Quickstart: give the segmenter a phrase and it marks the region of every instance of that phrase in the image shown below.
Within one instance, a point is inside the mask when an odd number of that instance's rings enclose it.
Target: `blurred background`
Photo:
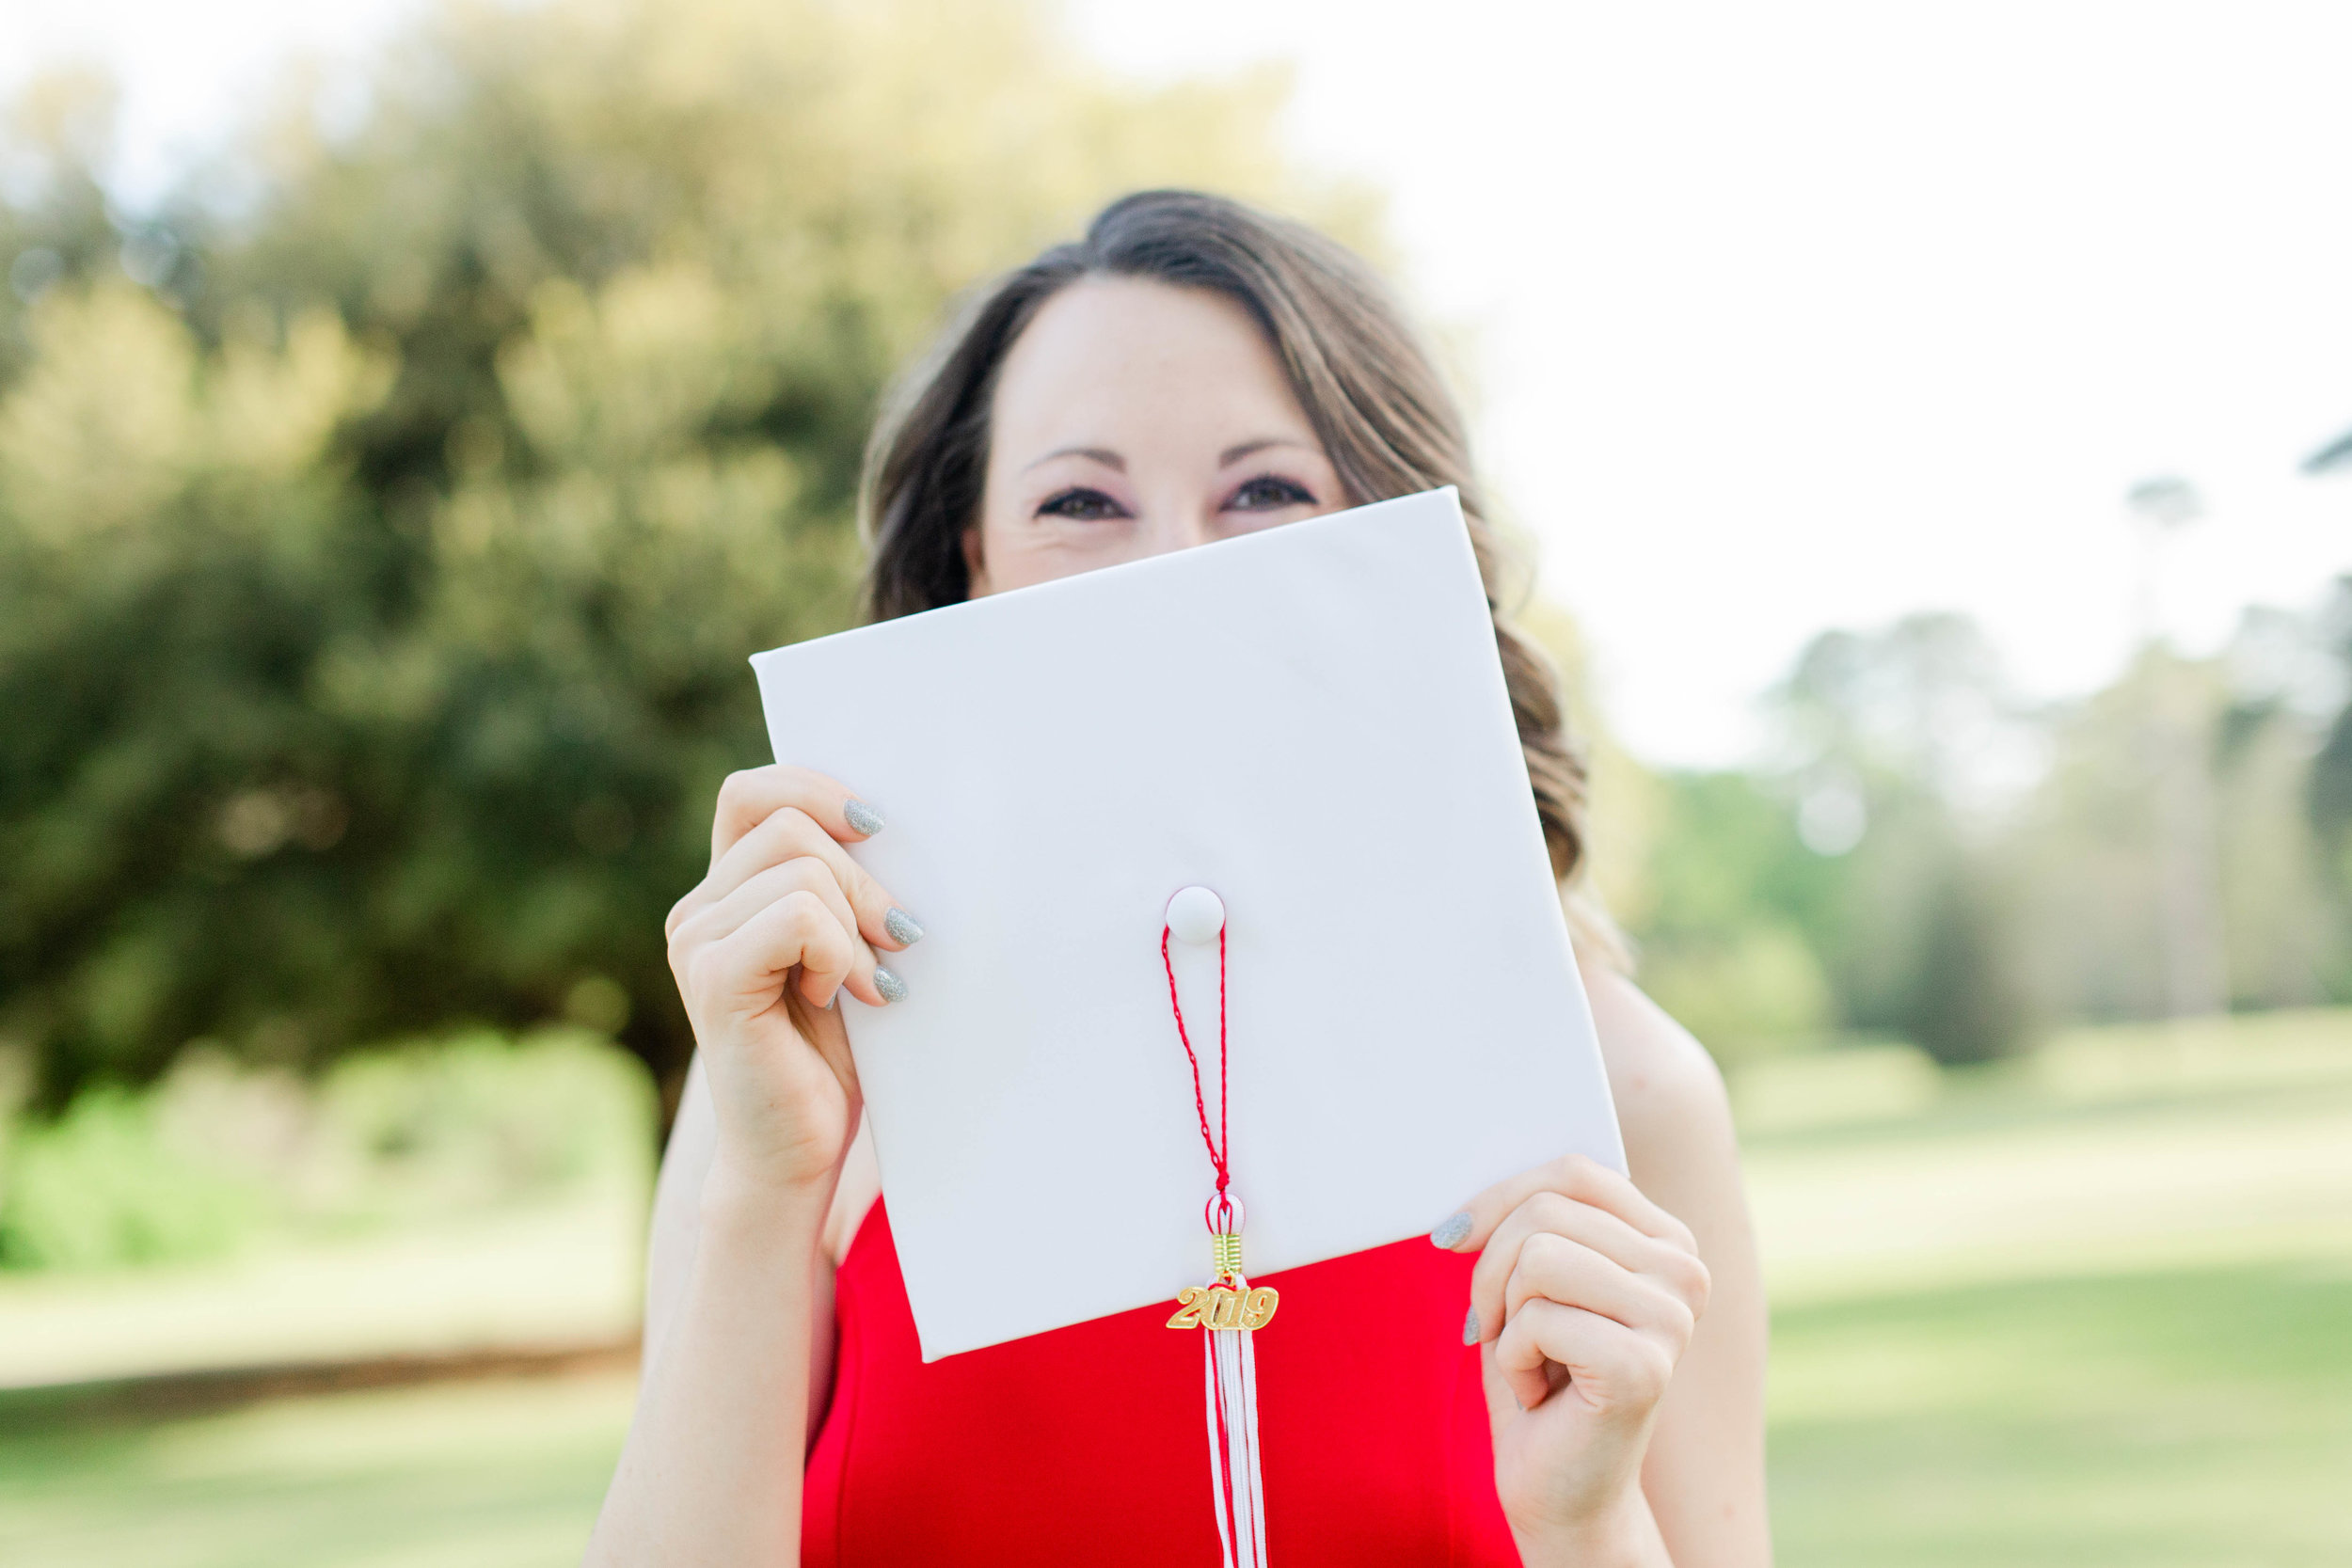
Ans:
[[[1142,184],[1203,184],[1313,219],[1381,261],[1441,339],[1527,557],[1525,616],[1568,673],[1595,759],[1597,878],[1641,952],[1640,979],[1715,1052],[1734,1090],[1774,1304],[1771,1459],[1784,1562],[2321,1564],[2352,1555],[2352,215],[2342,198],[2352,19],[2327,6],[1714,9],[1381,6],[760,0],[88,2],[69,11],[0,3],[0,1561],[13,1565],[550,1564],[577,1560],[628,1417],[644,1202],[690,1040],[661,958],[661,914],[700,874],[717,780],[768,755],[745,655],[850,623],[856,462],[882,388],[958,292]]]

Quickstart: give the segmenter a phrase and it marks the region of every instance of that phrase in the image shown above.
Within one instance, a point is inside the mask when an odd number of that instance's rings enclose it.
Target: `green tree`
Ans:
[[[1795,800],[1800,832],[1833,865],[1824,890],[1805,911],[1805,927],[1827,970],[1841,1021],[1854,1029],[1902,1034],[1947,1062],[1982,1060],[2016,1050],[2030,1032],[2022,942],[2004,865],[2007,793],[2030,763],[2031,722],[2009,694],[1993,650],[1974,624],[1955,614],[1913,615],[1872,634],[1834,631],[1815,639],[1771,698],[1782,790]]]
[[[2323,720],[2324,730],[2308,771],[2304,815],[2315,840],[2318,879],[2337,932],[2352,927],[2352,577],[2339,578],[2312,628],[2312,638],[2328,656],[2331,676],[2328,705],[2334,707],[2332,718]],[[2322,965],[2327,990],[2337,1000],[2352,1000],[2352,942],[2340,938]]]
[[[1027,6],[804,0],[560,1],[532,8],[454,5],[428,16],[388,55],[361,125],[329,136],[300,95],[231,159],[42,284],[0,404],[0,1032],[33,1043],[53,1104],[90,1078],[151,1076],[199,1035],[267,1058],[314,1064],[366,1039],[473,1020],[513,1025],[565,1014],[615,1031],[673,1084],[690,1043],[662,958],[661,914],[700,874],[717,779],[768,757],[746,654],[847,625],[854,610],[853,492],[862,444],[887,379],[965,285],[1076,227],[1107,196],[1146,183],[1201,183],[1293,208],[1362,239],[1375,209],[1355,191],[1303,185],[1272,151],[1279,76],[1147,90],[1102,77]],[[22,248],[68,221],[100,144],[50,135],[43,207],[6,213],[0,231]]]
[[[5,289],[0,289],[0,389],[21,374],[33,357],[25,307],[60,284],[70,286],[113,271],[125,238],[108,216],[106,199],[92,172],[110,157],[118,105],[113,84],[87,70],[71,70],[39,77],[0,110],[0,152],[6,153],[10,199],[0,200],[0,267],[6,267]]]
[[[2229,695],[2217,722],[2213,752],[2218,879],[2229,1000],[2233,1008],[2261,1008],[2352,1000],[2352,963],[2340,859],[2328,854],[2329,819],[2312,808],[2333,765],[2328,707],[2344,703],[2346,652],[2338,624],[2347,609],[2341,585],[2334,600],[2313,616],[2264,608],[2249,610],[2222,659]]]
[[[1723,1059],[1737,1059],[1822,1036],[1839,1022],[1839,1010],[1816,942],[1840,868],[1801,843],[1789,801],[1763,782],[1742,772],[1669,774],[1661,782],[1665,803],[1652,841],[1639,934],[1642,981],[1661,1004]]]
[[[1956,1065],[1987,1061],[2016,1051],[2026,1037],[2034,1014],[2018,949],[2018,922],[1994,872],[1980,861],[1954,857],[1939,868],[1940,874],[1918,888],[1917,945],[1893,1022],[1939,1062]]]

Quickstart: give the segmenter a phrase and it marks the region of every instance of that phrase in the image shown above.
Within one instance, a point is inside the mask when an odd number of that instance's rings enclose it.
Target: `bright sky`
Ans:
[[[2167,551],[2164,622],[2191,649],[2215,647],[2249,602],[2309,606],[2352,560],[2352,478],[2304,479],[2297,462],[2352,425],[2352,8],[2329,4],[1837,6],[1614,7],[1455,0],[1441,8],[1345,0],[1066,0],[1081,36],[1110,62],[1146,77],[1291,58],[1299,87],[1290,131],[1303,153],[1386,186],[1412,291],[1438,318],[1474,332],[1487,462],[1507,503],[1542,539],[1547,592],[1579,614],[1596,649],[1608,715],[1634,750],[1658,762],[1732,763],[1755,746],[1752,699],[1820,628],[1876,626],[1915,609],[1962,609],[1985,624],[2031,693],[2081,692],[2114,673],[2130,646],[2137,544],[2122,496],[2151,474],[2187,476],[2208,509]],[[198,9],[138,0],[0,1],[0,80],[69,48],[111,57],[129,88],[128,182],[135,188],[213,136],[287,48],[356,50],[408,8],[405,0],[221,0]]]

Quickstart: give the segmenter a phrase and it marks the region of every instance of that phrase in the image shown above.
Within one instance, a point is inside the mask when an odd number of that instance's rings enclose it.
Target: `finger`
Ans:
[[[794,990],[787,990],[786,997],[793,1025],[834,1074],[850,1099],[850,1124],[854,1125],[862,1108],[862,1088],[849,1045],[840,1007],[822,1007],[812,1006]]]
[[[1485,1190],[1432,1234],[1432,1242],[1456,1251],[1482,1249],[1500,1222],[1536,1192],[1551,1191],[1613,1213],[1641,1232],[1693,1253],[1697,1250],[1690,1229],[1642,1194],[1628,1178],[1579,1153],[1530,1169]]]
[[[1645,1409],[1655,1406],[1670,1381],[1675,1361],[1664,1347],[1606,1317],[1548,1300],[1536,1300],[1517,1315],[1489,1351],[1494,1368],[1522,1409],[1533,1409],[1563,1387],[1571,1388],[1596,1408]]]
[[[831,867],[815,856],[796,856],[763,867],[746,880],[685,920],[673,935],[681,943],[700,944],[722,940],[740,927],[761,909],[791,893],[806,891],[821,898],[847,933],[856,940],[855,915]]]
[[[797,807],[781,807],[737,837],[724,852],[715,857],[704,879],[672,910],[667,927],[673,932],[686,920],[727,896],[746,879],[771,865],[803,855],[820,854],[819,844],[838,851],[838,847],[818,820]]]
[[[739,839],[706,879],[722,889],[731,888],[767,865],[798,856],[810,856],[828,865],[855,913],[854,926],[870,942],[893,950],[902,949],[922,934],[898,905],[894,895],[829,834],[823,824],[798,808],[785,806]],[[890,916],[897,909],[901,918],[895,927]]]
[[[854,914],[850,924],[869,943],[893,951],[901,950],[922,936],[921,928],[880,882],[860,865],[817,819],[797,807],[782,807],[738,839],[712,867],[707,877],[671,911],[670,931],[703,909],[723,900],[748,880],[773,865],[805,856],[828,865]]]
[[[1502,1291],[1501,1328],[1537,1299],[1583,1309],[1659,1338],[1677,1355],[1687,1344],[1697,1317],[1691,1306],[1653,1278],[1628,1271],[1592,1249],[1549,1231],[1528,1237]]]
[[[814,1006],[827,1007],[852,967],[851,941],[841,924],[816,895],[803,891],[792,893],[768,905],[725,939],[695,948],[690,970],[691,982],[705,1004],[744,1016],[755,1016],[779,1003],[792,970],[799,968],[798,992]]]
[[[1661,1288],[1684,1300],[1694,1314],[1703,1307],[1708,1287],[1707,1270],[1694,1254],[1637,1230],[1613,1213],[1548,1190],[1533,1194],[1496,1227],[1472,1271],[1471,1305],[1486,1338],[1498,1333],[1515,1305],[1507,1300],[1507,1285],[1519,1267],[1524,1247],[1545,1235],[1581,1245],[1630,1275],[1655,1278]]]
[[[714,865],[735,842],[777,811],[788,807],[799,809],[822,826],[839,843],[860,842],[882,830],[882,817],[840,783],[810,769],[781,764],[732,772],[722,784],[714,812],[711,861]]]
[[[830,866],[815,857],[804,856],[766,868],[719,901],[691,917],[672,934],[673,946],[683,949],[723,940],[769,905],[794,893],[807,892],[820,898],[851,942],[853,960],[845,983],[852,994],[873,1006],[886,1005],[872,977],[878,963],[872,950],[859,935],[855,916]]]

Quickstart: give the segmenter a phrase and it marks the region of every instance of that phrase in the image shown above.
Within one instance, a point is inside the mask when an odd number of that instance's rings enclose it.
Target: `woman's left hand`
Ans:
[[[1433,1237],[1458,1251],[1480,1249],[1465,1336],[1481,1342],[1500,1500],[1527,1562],[1665,1560],[1641,1488],[1640,1473],[1657,1410],[1706,1304],[1710,1281],[1690,1229],[1649,1200],[1626,1178],[1582,1156],[1570,1156],[1500,1183],[1476,1198]]]

